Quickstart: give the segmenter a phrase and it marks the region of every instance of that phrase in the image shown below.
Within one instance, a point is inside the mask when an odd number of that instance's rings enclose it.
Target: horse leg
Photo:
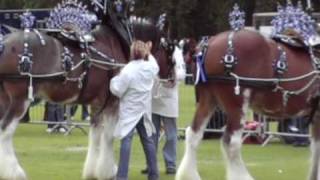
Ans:
[[[86,158],[82,175],[83,179],[93,179],[97,178],[96,170],[98,159],[100,152],[100,145],[101,137],[103,130],[102,119],[102,115],[97,116],[99,117],[93,117],[90,128],[89,135],[88,149]],[[92,106],[92,111],[94,115],[95,110]]]
[[[176,174],[176,180],[199,180],[201,179],[197,169],[197,148],[202,140],[203,134],[207,124],[213,113],[214,109],[213,103],[210,98],[210,94],[200,97],[199,101],[193,121],[192,127],[188,127],[186,130],[185,148],[185,152],[182,160]],[[207,90],[203,92],[206,94]],[[199,91],[199,93],[204,93]]]
[[[245,120],[248,108],[250,95],[250,91],[245,89],[244,94],[244,98],[242,108],[233,107],[226,109],[227,113],[227,123],[225,131],[222,140],[222,148],[226,162],[227,168],[227,180],[253,180],[246,167],[243,161],[241,156],[242,136],[242,127],[241,122]]]
[[[312,126],[312,130],[311,137],[312,135],[311,142],[311,154],[312,152],[311,159],[311,168],[310,172],[309,177],[310,180],[316,180],[320,179],[320,108],[320,103],[319,101],[318,108],[313,117]]]
[[[29,105],[29,101],[22,99],[12,99],[11,97],[11,102],[7,104],[9,106],[5,107],[8,108],[1,118],[0,123],[0,179],[21,180],[27,179],[26,175],[24,171],[18,162],[14,150],[12,139],[17,126],[18,126],[19,121],[23,116],[26,112]],[[2,106],[4,105],[5,101],[1,101]]]
[[[97,164],[96,173],[99,180],[111,179],[115,178],[117,171],[117,166],[115,162],[114,156],[113,145],[113,139],[114,141],[113,135],[117,120],[117,116],[111,113],[106,114],[105,112],[104,117],[104,127],[101,138],[100,145],[100,152]]]

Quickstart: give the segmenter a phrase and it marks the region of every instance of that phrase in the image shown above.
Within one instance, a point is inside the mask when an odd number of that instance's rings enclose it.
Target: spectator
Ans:
[[[122,69],[120,73],[111,80],[110,87],[111,92],[116,96],[120,98],[119,113],[119,118],[118,123],[115,129],[115,136],[120,138],[121,142],[119,166],[117,174],[117,180],[128,180],[128,171],[130,156],[131,145],[134,132],[136,128],[142,144],[144,148],[147,160],[147,164],[149,168],[148,175],[148,180],[158,180],[159,178],[155,145],[152,138],[152,135],[155,131],[151,117],[151,104],[152,92],[151,92],[154,80],[159,70],[159,68],[154,58],[150,53],[151,47],[151,43],[144,43],[141,41],[134,41],[131,47],[131,61]]]
[[[296,117],[298,118],[286,119],[281,122],[279,122],[278,131],[282,133],[301,134],[308,135],[309,133],[309,124],[308,117]],[[311,143],[310,142],[308,137],[302,137],[286,136],[281,136],[285,143],[290,144],[291,144],[294,146],[307,146]]]
[[[90,117],[88,107],[87,105],[83,105],[82,103],[81,108],[82,106],[82,112],[81,117],[83,121],[90,121]],[[79,105],[74,105],[72,106],[71,107],[71,119],[73,120]]]
[[[156,144],[156,149],[158,149],[159,138],[160,136],[161,127],[163,127],[166,139],[163,149],[163,157],[165,162],[166,170],[166,174],[175,174],[176,170],[176,159],[177,133],[177,120],[179,111],[179,107],[178,82],[184,80],[186,75],[185,69],[185,65],[182,53],[182,51],[176,47],[176,49],[173,56],[176,62],[175,69],[175,80],[163,83],[159,83],[155,84],[153,91],[154,95],[152,101],[152,118],[156,129],[156,133],[154,136],[154,140]],[[148,169],[142,171],[142,173],[147,173]]]
[[[64,109],[63,105],[56,104],[48,102],[46,102],[45,107],[45,117],[44,119],[49,122],[48,127],[46,131],[49,133],[54,133],[52,132],[58,131],[62,133],[65,133],[66,131],[65,127],[61,125],[52,123],[55,122],[63,122],[64,120]]]

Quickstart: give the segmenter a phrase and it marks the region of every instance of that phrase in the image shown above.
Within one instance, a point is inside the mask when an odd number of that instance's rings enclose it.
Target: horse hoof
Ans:
[[[114,165],[112,169],[111,167],[111,171],[96,172],[96,173],[98,177],[97,179],[100,180],[115,180],[116,178],[117,171],[118,169],[117,165]]]
[[[245,175],[247,176],[240,176],[239,178],[239,176],[232,178],[228,178],[228,180],[254,180],[254,178],[249,175]]]
[[[0,179],[7,180],[27,180],[27,176],[26,175],[22,169],[21,167],[20,169],[18,169],[14,172],[10,172],[12,173],[3,175],[1,176],[0,174]]]

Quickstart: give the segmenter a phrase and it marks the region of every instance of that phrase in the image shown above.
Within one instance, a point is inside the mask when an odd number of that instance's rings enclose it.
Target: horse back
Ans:
[[[243,30],[235,33],[233,40],[234,55],[238,60],[232,72],[239,76],[259,79],[278,78],[290,78],[302,76],[314,70],[309,56],[307,52],[303,50],[290,47],[284,44],[278,43],[254,31]],[[248,85],[241,85],[241,90],[248,88],[251,90],[251,107],[257,112],[274,116],[289,116],[293,114],[303,114],[302,111],[308,109],[310,99],[315,96],[318,90],[317,83],[313,83],[313,85],[300,94],[289,98],[288,105],[285,105],[283,95],[280,91],[274,91],[276,87],[259,87]],[[205,69],[208,76],[217,76],[224,77],[228,76],[226,72],[222,59],[226,54],[228,50],[228,37],[231,32],[224,32],[210,39],[208,43],[208,49],[205,61]],[[242,102],[242,98],[234,93],[235,82],[231,83],[221,82],[210,82],[205,87],[215,94],[215,98],[223,108],[228,109],[226,107],[237,106],[241,107]],[[297,81],[279,83],[282,88],[289,91],[296,91],[306,86],[313,77],[308,77]],[[286,60],[288,64],[288,70],[282,75],[276,75],[274,67],[276,62],[279,58],[281,54],[279,47],[286,53]]]

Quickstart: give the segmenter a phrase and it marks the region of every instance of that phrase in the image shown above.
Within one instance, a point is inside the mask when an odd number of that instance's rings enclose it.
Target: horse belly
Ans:
[[[258,93],[260,92],[253,93],[253,96],[250,104],[252,109],[256,112],[260,114],[262,114],[273,117],[280,118],[286,118],[296,116],[303,116],[309,114],[311,110],[311,108],[308,102],[307,101],[307,97],[306,97],[302,95],[298,96],[289,96],[286,103],[285,101],[286,101],[282,93],[276,92],[278,93],[267,91],[269,92]]]

